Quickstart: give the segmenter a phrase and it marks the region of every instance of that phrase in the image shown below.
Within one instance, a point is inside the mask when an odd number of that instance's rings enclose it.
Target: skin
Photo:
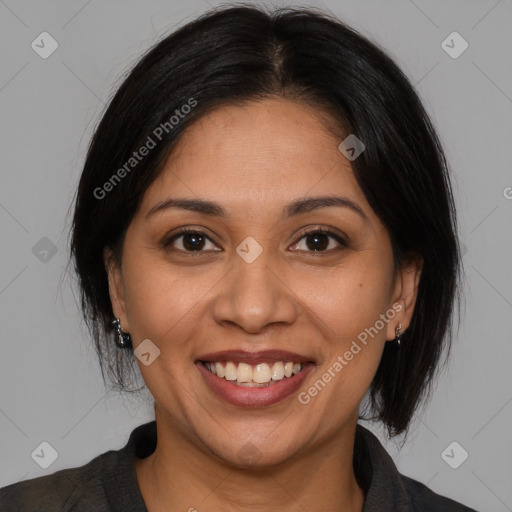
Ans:
[[[155,402],[158,441],[155,453],[144,459],[136,459],[136,472],[141,491],[149,512],[195,510],[268,511],[271,506],[289,511],[362,510],[365,496],[357,484],[352,465],[354,437],[359,406],[374,377],[386,342],[393,339],[399,322],[405,332],[412,316],[422,264],[411,257],[394,276],[389,233],[367,202],[354,177],[350,163],[337,148],[342,139],[327,128],[326,117],[312,107],[277,97],[240,106],[224,107],[199,119],[184,132],[159,177],[148,189],[126,233],[121,269],[111,262],[109,250],[104,253],[114,313],[131,337],[134,348],[148,337],[162,352],[148,367],[136,360]],[[209,389],[193,362],[203,353],[229,349],[256,351],[278,348],[306,355],[317,363],[298,391],[307,391],[366,328],[373,325],[394,303],[403,307],[306,406],[297,401],[297,393],[274,405],[252,408],[232,406]],[[281,221],[281,211],[286,203],[299,198],[334,194],[347,197],[359,205],[366,218],[346,207],[330,206]],[[152,206],[170,197],[202,198],[220,203],[230,214],[224,219],[180,209],[168,209],[145,219]],[[206,236],[200,252],[193,252],[186,235],[163,247],[162,240],[186,226],[202,231]],[[346,247],[325,234],[319,239],[322,250],[314,251],[314,240],[303,235],[304,228],[331,228],[347,240]],[[250,265],[235,250],[247,236],[252,236],[264,250]],[[260,456],[252,465],[242,462],[238,452],[248,443]]]

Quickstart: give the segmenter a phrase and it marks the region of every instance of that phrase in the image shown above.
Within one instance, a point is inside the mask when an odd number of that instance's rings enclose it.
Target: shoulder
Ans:
[[[134,461],[134,457],[146,457],[156,448],[156,422],[154,420],[136,427],[131,433],[128,441],[122,449],[108,451],[96,456],[86,464],[78,467],[63,469],[51,474],[19,482],[0,488],[0,512],[124,512],[128,510],[135,512],[147,512],[138,484]]]
[[[436,512],[440,511],[447,512],[478,512],[473,509],[451,499],[440,495],[436,493],[420,482],[401,474],[400,477],[408,495],[414,512]]]
[[[105,481],[110,479],[115,468],[116,458],[116,452],[110,451],[99,455],[83,466],[60,470],[54,473],[11,484],[0,489],[0,511],[5,512],[44,512],[90,510],[97,512],[111,512],[105,492]]]
[[[358,423],[356,431],[354,455],[354,468],[361,484],[365,488],[366,494],[364,511],[391,510],[398,512],[478,512],[473,509],[449,498],[439,495],[420,482],[400,473],[394,462],[377,437],[369,430]]]

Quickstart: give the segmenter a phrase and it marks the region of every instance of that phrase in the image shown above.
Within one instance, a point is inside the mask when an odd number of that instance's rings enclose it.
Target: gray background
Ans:
[[[73,277],[66,273],[69,222],[68,211],[92,131],[122,74],[152,43],[217,3],[212,0],[164,1],[56,1],[0,0],[0,155],[0,320],[1,332],[0,389],[0,486],[83,464],[104,451],[123,447],[132,428],[153,418],[151,403],[107,394],[71,288]],[[427,484],[431,489],[484,511],[512,510],[512,397],[510,320],[512,313],[511,231],[512,187],[510,148],[512,141],[512,0],[434,1],[408,0],[380,1],[333,0],[309,4],[325,7],[386,48],[415,85],[435,123],[453,171],[467,279],[466,308],[447,371],[441,376],[433,399],[411,428],[410,439],[399,453],[396,442],[384,443],[402,472]],[[39,468],[30,455],[43,440],[49,442],[60,455],[48,469]],[[42,59],[30,45],[43,30],[49,32],[60,46],[48,59]],[[470,455],[458,469],[452,469],[440,455],[452,441],[457,441]],[[455,60],[440,45],[453,30],[459,32],[470,46]],[[44,255],[38,247],[50,247],[47,237],[58,251]],[[382,440],[382,431],[370,426]]]

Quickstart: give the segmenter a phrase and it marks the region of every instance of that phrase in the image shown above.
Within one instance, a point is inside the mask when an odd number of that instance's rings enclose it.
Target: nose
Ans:
[[[256,260],[249,263],[235,253],[232,268],[224,278],[214,301],[213,312],[215,321],[220,324],[234,324],[248,333],[255,334],[260,333],[273,324],[291,324],[296,320],[298,312],[298,302],[284,276],[279,270],[278,265],[269,260],[265,249]]]

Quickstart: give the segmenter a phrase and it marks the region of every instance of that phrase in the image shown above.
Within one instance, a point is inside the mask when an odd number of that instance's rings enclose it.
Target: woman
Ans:
[[[0,510],[125,511],[262,510],[427,511],[472,511],[468,507],[439,495],[400,473],[375,436],[357,422],[361,416],[383,422],[390,436],[405,434],[416,410],[427,395],[444,351],[448,352],[454,303],[458,297],[461,268],[455,210],[445,158],[434,129],[413,88],[393,61],[380,49],[340,21],[314,10],[284,9],[271,12],[248,6],[215,10],[184,26],[151,49],[129,74],[106,110],[90,145],[77,193],[70,250],[81,285],[83,310],[94,337],[103,370],[124,390],[135,360],[154,401],[155,421],[136,427],[124,449],[102,453],[85,465],[7,486],[0,490]]]

